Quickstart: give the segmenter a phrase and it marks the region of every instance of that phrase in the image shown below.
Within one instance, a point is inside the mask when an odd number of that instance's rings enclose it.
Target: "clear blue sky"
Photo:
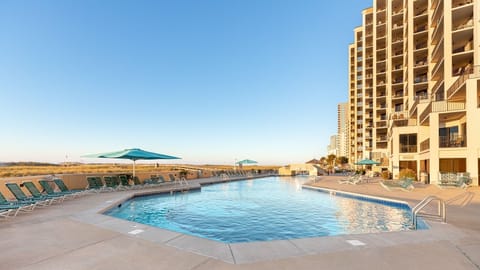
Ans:
[[[346,102],[348,94],[348,45],[353,40],[353,28],[361,24],[361,11],[371,5],[372,1],[221,0],[123,1],[79,1],[73,0],[41,1],[0,1],[0,112],[1,116],[0,161],[43,161],[52,162],[73,161],[93,161],[79,158],[83,154],[118,150],[133,147],[183,157],[179,162],[200,164],[211,163],[233,164],[234,159],[251,158],[262,164],[281,164],[302,162],[325,155],[330,135],[336,134],[337,122],[336,107],[338,102]]]

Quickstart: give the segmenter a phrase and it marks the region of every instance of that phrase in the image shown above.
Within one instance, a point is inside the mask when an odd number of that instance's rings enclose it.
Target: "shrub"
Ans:
[[[388,171],[382,171],[381,175],[384,180],[392,179],[391,178],[391,173]]]
[[[399,178],[402,179],[411,178],[415,180],[416,180],[416,175],[415,171],[414,171],[411,169],[402,169],[399,174]]]

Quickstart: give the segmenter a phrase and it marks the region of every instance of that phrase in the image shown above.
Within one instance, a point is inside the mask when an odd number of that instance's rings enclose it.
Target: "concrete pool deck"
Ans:
[[[2,248],[0,269],[209,269],[410,269],[480,269],[480,188],[471,188],[464,190],[454,189],[442,190],[434,186],[417,184],[413,192],[387,191],[377,183],[354,185],[338,185],[338,177],[328,175],[313,185],[328,188],[401,200],[413,205],[428,195],[437,195],[447,201],[447,224],[429,222],[432,228],[428,230],[340,236],[250,243],[226,244],[181,234],[102,215],[97,213],[141,191],[128,191],[94,194],[68,201],[0,222],[0,244]],[[225,181],[220,179],[203,179],[192,181],[192,186],[213,181]],[[148,190],[165,191],[173,186],[166,186]]]

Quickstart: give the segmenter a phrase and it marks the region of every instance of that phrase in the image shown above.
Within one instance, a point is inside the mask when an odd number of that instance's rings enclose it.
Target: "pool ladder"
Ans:
[[[412,216],[413,218],[412,223],[412,227],[413,229],[417,229],[418,216],[419,217],[424,217],[435,220],[440,221],[444,223],[446,222],[446,206],[445,201],[440,198],[432,195],[425,198],[412,209]],[[438,210],[437,214],[436,214],[421,212],[420,211],[424,209],[427,205],[431,203],[433,201],[437,201],[438,203]]]
[[[174,183],[176,185],[182,186],[186,185],[184,186],[189,186],[189,184],[185,177],[181,177],[181,178],[176,179]]]

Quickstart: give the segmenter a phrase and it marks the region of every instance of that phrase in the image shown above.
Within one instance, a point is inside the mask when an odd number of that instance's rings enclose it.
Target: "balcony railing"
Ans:
[[[387,126],[387,122],[385,121],[377,121],[376,123],[376,127],[379,128],[386,128]]]
[[[428,81],[428,77],[426,75],[422,75],[422,76],[415,77],[414,82],[417,83],[421,83],[426,82]]]
[[[463,136],[456,134],[452,134],[449,136],[439,136],[439,147],[444,148],[449,148],[466,147],[466,138]]]
[[[415,111],[417,106],[419,102],[419,99],[416,98],[414,101],[414,102],[410,108],[409,109],[409,115],[413,115],[414,111]]]
[[[469,20],[462,24],[455,26],[453,30],[455,31],[460,30],[465,28],[469,28],[474,26],[473,19],[474,18],[470,18]]]
[[[400,145],[400,153],[413,153],[417,152],[417,145]]]
[[[444,112],[453,111],[464,110],[465,108],[465,102],[450,102],[443,100],[445,101],[433,101],[432,104],[432,112]]]
[[[432,105],[430,102],[421,114],[420,113],[419,119],[420,123],[423,123],[427,118],[431,112],[432,110]]]
[[[474,1],[470,0],[465,0],[461,1],[457,1],[453,3],[452,4],[452,8],[456,8],[464,5],[470,4]]]
[[[382,142],[387,141],[387,136],[378,136],[377,138],[377,142]]]
[[[407,112],[401,111],[397,111],[399,112],[394,112],[390,114],[391,119],[394,120],[405,120],[407,117]]]
[[[460,88],[467,79],[474,78],[479,78],[480,76],[480,66],[475,66],[471,68],[465,68],[464,70],[458,79],[452,85],[447,91],[447,97],[448,99],[452,97]]]
[[[420,143],[420,151],[425,151],[429,150],[430,146],[430,140],[429,138]]]

